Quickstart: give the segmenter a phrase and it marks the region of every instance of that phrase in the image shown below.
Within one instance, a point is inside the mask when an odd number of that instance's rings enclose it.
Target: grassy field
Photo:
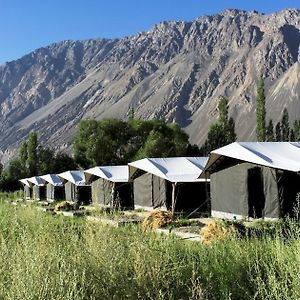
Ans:
[[[188,242],[169,237],[143,232],[139,226],[135,226],[118,229],[87,222],[83,219],[64,218],[45,214],[32,207],[13,206],[5,203],[0,203],[0,299],[156,299],[300,299],[300,233],[296,226],[292,226],[289,238],[282,238],[281,234],[254,239],[243,239],[233,238],[207,246],[194,242]]]

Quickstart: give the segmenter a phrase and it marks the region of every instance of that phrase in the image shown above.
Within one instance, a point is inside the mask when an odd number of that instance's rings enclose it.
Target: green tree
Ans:
[[[289,141],[290,139],[290,134],[289,119],[289,115],[287,109],[285,108],[283,112],[281,123],[281,141]]]
[[[266,141],[266,124],[265,117],[266,119],[265,99],[265,95],[264,80],[262,76],[261,76],[258,82],[257,88],[256,109],[256,133],[257,141],[262,142]]]
[[[87,120],[80,122],[74,140],[74,156],[77,163],[83,167],[88,167],[98,165],[108,165],[125,164],[133,160],[151,156],[181,156],[186,154],[189,145],[188,136],[176,123],[168,124],[162,120],[148,120],[146,121],[131,119],[126,122],[121,120],[111,119],[107,119],[101,121]]]
[[[278,142],[282,141],[281,128],[281,124],[279,121],[276,125],[275,130],[275,138],[276,142]]]
[[[274,127],[272,119],[270,119],[268,125],[266,129],[266,141],[269,142],[274,142],[275,140],[274,131]]]
[[[27,160],[28,172],[28,176],[33,176],[37,175],[38,167],[37,152],[38,144],[38,140],[37,133],[35,132],[31,132],[27,140]]]
[[[233,118],[229,118],[228,109],[229,111],[228,103],[228,99],[223,96],[219,98],[219,102],[218,107],[219,115],[218,119],[216,123],[210,126],[208,133],[207,139],[199,151],[204,155],[208,155],[208,153],[214,149],[218,148],[233,142],[236,140],[235,125]]]
[[[295,120],[293,124],[294,138],[295,141],[300,141],[300,119],[296,120]]]

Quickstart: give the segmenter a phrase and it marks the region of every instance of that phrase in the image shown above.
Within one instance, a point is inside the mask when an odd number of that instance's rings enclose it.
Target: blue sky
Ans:
[[[212,0],[107,0],[0,0],[0,64],[16,59],[40,47],[46,46],[52,43],[67,39],[108,38],[121,37],[147,30],[157,23],[172,20],[192,20],[204,14],[213,14],[228,8],[235,8],[247,10],[255,10],[266,13],[277,11],[287,8],[300,8],[300,0],[294,0]]]

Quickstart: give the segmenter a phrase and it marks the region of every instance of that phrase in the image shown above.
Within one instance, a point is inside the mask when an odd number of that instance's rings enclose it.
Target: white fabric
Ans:
[[[85,186],[86,184],[85,176],[83,171],[68,171],[64,172],[56,175],[58,175],[59,176],[63,183],[68,182],[70,182],[76,185],[77,186]]]
[[[19,180],[21,183],[29,187],[30,187],[30,184],[26,178],[24,179]]]
[[[25,179],[29,182],[30,185],[43,186],[44,186],[44,183],[42,179],[38,176],[34,176],[30,178]]]
[[[45,175],[39,177],[45,182],[49,183],[54,186],[62,186],[63,184],[59,176],[55,174],[49,174]]]
[[[91,177],[93,177],[90,175],[94,175],[98,177],[103,178],[112,182],[128,182],[128,167],[127,165],[124,165],[120,166],[98,166],[84,171],[86,177],[86,181],[89,182]]]
[[[300,172],[300,142],[235,142],[211,152],[208,162],[203,173],[198,177],[204,177],[204,173],[209,171],[212,166],[219,158],[223,156],[233,158],[239,160],[273,168],[295,172]]]
[[[129,166],[129,177],[131,180],[136,170],[139,169],[152,174],[158,176],[171,182],[191,182],[204,181],[198,178],[199,174],[203,171],[209,157],[175,157],[173,158],[147,158],[136,161],[128,164]]]

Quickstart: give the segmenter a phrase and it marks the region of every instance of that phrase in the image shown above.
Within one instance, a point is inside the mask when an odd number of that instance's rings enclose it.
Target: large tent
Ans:
[[[46,197],[48,201],[52,201],[61,200],[65,199],[65,191],[63,183],[59,176],[55,174],[47,174],[39,177],[43,180],[46,185]]]
[[[129,164],[129,179],[134,180],[134,204],[135,208],[142,208],[150,210],[159,207],[180,211],[192,211],[196,210],[203,211],[208,211],[207,197],[208,193],[208,180],[198,179],[198,176],[204,168],[208,159],[207,157],[175,157],[173,158],[147,158],[136,161]]]
[[[132,183],[128,179],[128,165],[123,165],[121,166],[104,166],[96,167],[89,169],[85,171],[85,176],[87,183],[92,184],[92,203],[97,204],[103,206],[107,206],[123,208],[133,208],[132,197]]]
[[[211,202],[212,216],[217,217],[234,219],[251,218],[275,219],[285,215],[293,215],[297,193],[300,193],[300,143],[282,142],[240,142],[242,143],[235,142],[219,149],[212,151],[204,171],[199,177],[210,176],[211,182]]]
[[[26,179],[32,189],[32,195],[34,200],[46,200],[46,188],[44,183],[40,176],[34,176]]]
[[[85,176],[83,171],[71,170],[73,171],[67,171],[56,175],[58,175],[59,176],[63,183],[65,187],[65,195],[66,201],[73,202],[79,204],[90,204],[91,200],[91,186],[86,183]]]
[[[18,180],[23,184],[24,190],[24,199],[27,200],[31,199],[33,197],[32,192],[32,187],[28,181],[27,178],[22,179]]]

